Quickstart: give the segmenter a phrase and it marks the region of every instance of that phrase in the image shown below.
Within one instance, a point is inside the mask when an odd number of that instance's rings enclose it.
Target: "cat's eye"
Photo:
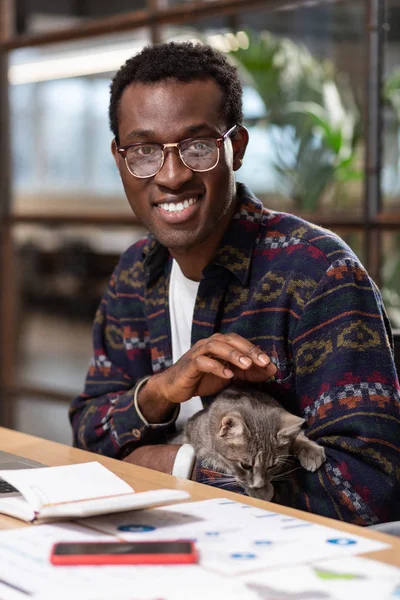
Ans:
[[[241,463],[243,462],[239,463],[241,468],[248,471],[251,470],[252,470],[252,465],[245,463]]]

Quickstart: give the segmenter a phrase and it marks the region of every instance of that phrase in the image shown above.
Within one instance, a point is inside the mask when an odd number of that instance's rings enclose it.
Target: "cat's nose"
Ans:
[[[265,486],[267,482],[261,474],[259,475],[253,475],[252,487],[256,488],[260,488]]]

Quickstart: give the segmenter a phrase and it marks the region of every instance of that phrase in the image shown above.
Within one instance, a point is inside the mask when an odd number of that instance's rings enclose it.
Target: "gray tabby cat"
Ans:
[[[272,481],[288,464],[288,458],[294,456],[298,458],[302,467],[309,471],[316,471],[325,460],[325,452],[323,448],[306,437],[301,427],[305,420],[290,413],[269,395],[254,389],[241,389],[230,386],[216,397],[211,406],[198,412],[187,421],[184,433],[184,441],[189,443],[194,447],[197,458],[201,459],[212,469],[234,477],[236,481],[246,492],[249,496],[271,501],[274,492]]]

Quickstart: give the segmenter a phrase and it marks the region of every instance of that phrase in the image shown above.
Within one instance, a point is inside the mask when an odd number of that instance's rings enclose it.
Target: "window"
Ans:
[[[96,25],[98,34],[77,39],[76,33],[46,31],[67,12],[66,3],[56,3],[56,18],[30,13],[25,22],[25,32],[42,31],[41,42],[27,47],[15,40],[9,58],[13,187],[8,241],[2,252],[15,251],[19,267],[19,293],[12,297],[12,286],[6,287],[9,298],[5,322],[11,324],[4,342],[9,348],[18,339],[17,353],[3,358],[8,379],[4,384],[10,394],[19,395],[24,408],[15,422],[29,424],[28,406],[32,397],[64,399],[81,389],[89,353],[91,319],[120,252],[146,232],[135,221],[124,195],[110,150],[111,136],[108,125],[109,82],[114,72],[124,61],[151,41],[192,39],[210,43],[226,52],[239,66],[243,77],[245,122],[250,132],[250,143],[238,179],[248,184],[267,206],[297,214],[336,231],[354,249],[380,287],[393,326],[400,329],[400,171],[400,0],[336,2],[261,2],[251,1],[229,8],[221,0],[193,4],[184,0],[160,0],[157,8],[152,1],[133,3],[117,0],[112,6],[103,2],[83,2],[79,15],[69,15],[84,26],[88,17],[102,18],[113,14],[112,26],[102,22]],[[56,359],[52,350],[53,319],[59,324],[65,352]],[[367,62],[382,43],[382,61]],[[86,337],[78,353],[72,347],[79,336]],[[140,24],[132,11],[142,9]],[[37,339],[45,349],[39,357]]]

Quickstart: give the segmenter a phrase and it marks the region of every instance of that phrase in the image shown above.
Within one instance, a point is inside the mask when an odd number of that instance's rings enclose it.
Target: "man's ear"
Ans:
[[[234,134],[231,139],[232,140],[233,154],[233,170],[237,171],[242,165],[243,158],[245,153],[249,138],[249,134],[247,129],[243,126],[238,126]]]
[[[120,163],[121,157],[117,150],[117,144],[115,139],[114,137],[111,143],[111,151],[118,170],[120,170]]]

